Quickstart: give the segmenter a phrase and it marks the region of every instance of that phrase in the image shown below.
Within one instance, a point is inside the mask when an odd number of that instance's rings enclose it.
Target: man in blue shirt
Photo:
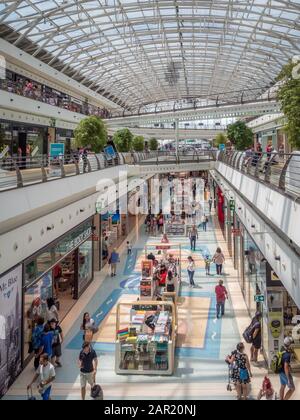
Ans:
[[[294,341],[289,337],[284,338],[284,347],[283,349],[284,353],[282,356],[282,366],[279,372],[281,386],[280,391],[280,400],[289,400],[295,391],[295,387],[292,375],[291,374],[291,368],[290,366],[292,350],[291,349],[291,345]],[[288,392],[284,396],[286,386],[289,388]]]
[[[115,248],[111,254],[109,262],[111,266],[111,277],[116,276],[116,273],[117,263],[121,262],[120,261],[119,254],[117,253],[116,248]]]
[[[53,357],[52,356],[52,345],[53,341],[54,333],[51,329],[49,325],[50,324],[46,324],[44,328],[44,333],[42,338],[42,342],[43,350],[42,352],[48,354],[49,358]]]

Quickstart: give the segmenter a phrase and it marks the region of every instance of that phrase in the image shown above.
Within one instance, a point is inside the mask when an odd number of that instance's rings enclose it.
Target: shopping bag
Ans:
[[[27,389],[27,400],[36,400],[36,397],[34,397],[32,392],[32,388],[31,387],[28,391]]]
[[[93,339],[93,331],[91,330],[86,330],[85,335],[85,342],[91,343]]]

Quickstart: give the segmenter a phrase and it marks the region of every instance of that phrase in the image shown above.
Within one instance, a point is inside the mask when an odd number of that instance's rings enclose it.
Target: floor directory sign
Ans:
[[[65,148],[65,147],[64,143],[51,143],[50,146],[50,156],[53,158],[61,156],[64,156]]]
[[[107,160],[111,160],[115,158],[116,158],[116,153],[113,147],[114,146],[109,145],[104,148],[104,152],[107,159]]]

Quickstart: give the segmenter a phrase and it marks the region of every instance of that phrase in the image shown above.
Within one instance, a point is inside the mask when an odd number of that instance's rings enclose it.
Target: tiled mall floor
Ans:
[[[80,399],[79,371],[77,367],[77,359],[82,341],[80,327],[83,312],[88,311],[102,328],[96,339],[94,347],[99,357],[99,367],[96,382],[102,385],[105,399],[153,399],[158,400],[187,399],[235,399],[235,393],[226,391],[228,369],[224,361],[226,355],[232,351],[241,339],[241,333],[250,321],[239,286],[237,274],[228,255],[225,242],[216,220],[212,215],[207,232],[200,232],[196,250],[193,254],[197,260],[197,270],[195,276],[197,287],[193,289],[188,288],[187,274],[184,264],[187,257],[190,253],[188,237],[175,237],[171,242],[181,244],[183,263],[181,292],[179,302],[179,337],[176,352],[176,367],[174,375],[169,377],[153,376],[116,375],[114,368],[115,361],[113,340],[115,328],[115,305],[121,299],[137,299],[139,277],[138,262],[141,258],[145,244],[157,242],[160,238],[149,237],[142,233],[135,244],[131,258],[123,253],[117,276],[111,279],[106,268],[95,276],[95,280],[65,319],[62,324],[65,335],[63,346],[62,368],[56,370],[57,375],[53,390],[53,399],[62,399],[73,400]],[[217,246],[221,246],[226,257],[224,281],[230,296],[226,309],[226,316],[222,319],[215,319],[215,300],[214,289],[218,279],[212,266],[212,276],[206,277],[202,257],[207,254],[213,254]],[[5,399],[26,399],[26,385],[34,372],[31,362],[6,395]],[[251,391],[251,396],[255,398],[266,371],[263,367],[254,367]],[[300,380],[298,376],[295,381],[298,391],[294,398],[300,399]],[[278,376],[272,379],[275,390],[279,390]]]

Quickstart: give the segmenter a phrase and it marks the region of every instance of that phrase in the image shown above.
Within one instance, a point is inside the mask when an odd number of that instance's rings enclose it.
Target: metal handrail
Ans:
[[[268,184],[268,186],[273,186],[280,190],[281,192],[289,195],[293,198],[300,195],[300,152],[289,153],[291,154],[274,152],[268,153],[260,152],[235,152],[231,150],[219,152],[217,160],[249,176],[252,176],[261,182]]]
[[[98,171],[108,167],[123,165],[148,164],[170,163],[174,164],[194,162],[200,162],[201,159],[209,161],[217,159],[212,152],[205,151],[189,152],[179,152],[177,156],[174,151],[150,151],[146,152],[138,152],[122,153],[119,158],[108,160],[107,156],[103,153],[98,154],[90,153],[86,156],[76,153],[54,158],[47,155],[25,156],[18,156],[8,157],[0,159],[0,192],[15,188],[20,188],[25,186],[67,177],[80,175],[84,173],[88,173]]]

